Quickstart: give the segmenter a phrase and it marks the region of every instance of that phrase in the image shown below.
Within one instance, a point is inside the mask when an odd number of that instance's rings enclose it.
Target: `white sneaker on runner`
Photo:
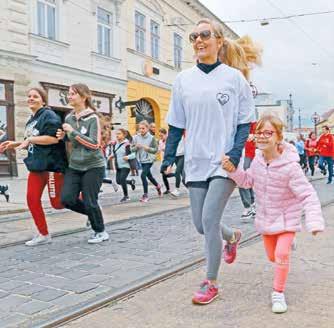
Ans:
[[[179,197],[180,196],[180,192],[179,189],[176,188],[175,190],[171,192],[171,195],[175,197]]]
[[[50,235],[46,235],[44,236],[40,234],[39,234],[36,236],[31,240],[26,242],[25,245],[28,246],[36,246],[51,243],[52,241],[51,237]]]
[[[254,211],[250,208],[245,208],[240,219],[241,222],[250,222],[250,220],[252,220],[254,215],[253,212]]]
[[[109,235],[106,231],[102,231],[104,232],[96,233],[89,239],[88,238],[88,243],[91,244],[102,243],[100,242],[107,241],[109,239]]]
[[[285,299],[284,293],[273,291],[272,294],[272,312],[275,313],[283,313],[287,311],[287,305]]]
[[[251,203],[251,207],[252,213],[255,217],[256,213],[256,206],[254,202],[252,205]]]

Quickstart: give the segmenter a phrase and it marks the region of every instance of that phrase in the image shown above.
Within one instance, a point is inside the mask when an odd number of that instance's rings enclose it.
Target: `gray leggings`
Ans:
[[[215,178],[207,182],[193,183],[188,184],[189,189],[191,209],[193,222],[197,230],[200,234],[204,234],[205,242],[207,265],[207,279],[212,280],[216,280],[217,278],[222,256],[222,238],[228,241],[232,239],[234,230],[225,225],[221,225],[221,220],[224,209],[230,196],[235,188],[235,184],[232,180],[224,178]]]

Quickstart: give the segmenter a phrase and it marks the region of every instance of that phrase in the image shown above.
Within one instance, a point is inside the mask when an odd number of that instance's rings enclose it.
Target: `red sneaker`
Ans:
[[[241,234],[242,235],[240,230],[236,230],[235,233],[235,241],[226,243],[223,252],[223,257],[225,262],[229,264],[233,263],[235,261],[237,253],[237,248],[241,238]]]
[[[200,288],[194,295],[192,299],[193,304],[198,304],[203,305],[211,303],[212,301],[218,297],[218,288],[207,280],[205,280],[200,286]]]

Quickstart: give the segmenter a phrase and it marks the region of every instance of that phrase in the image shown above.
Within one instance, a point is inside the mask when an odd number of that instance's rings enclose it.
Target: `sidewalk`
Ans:
[[[0,185],[9,185],[10,197],[10,203],[6,202],[4,197],[0,194],[0,221],[2,216],[4,216],[27,212],[28,210],[26,203],[27,178],[0,178]],[[120,185],[117,193],[115,193],[113,187],[109,184],[103,184],[102,188],[103,192],[99,195],[101,200],[108,199],[109,201],[112,196],[113,204],[118,203],[123,196]],[[136,188],[135,192],[132,192],[129,186],[129,195],[131,199],[139,199],[143,193],[142,185],[140,176],[134,176],[129,175],[129,179],[136,179]],[[163,191],[165,190],[160,173],[160,162],[155,162],[152,168],[153,175],[163,187]],[[47,189],[46,187],[42,199],[44,209],[48,212],[55,212],[51,206],[48,198]],[[149,182],[149,195],[156,196],[155,188]],[[169,179],[171,191],[174,189],[175,182],[175,178],[171,178]],[[115,175],[111,175],[111,179],[115,180]],[[184,188],[182,184],[180,189]]]
[[[204,276],[203,268],[187,272],[156,285],[137,294],[128,299],[81,318],[65,326],[67,328],[100,328],[104,327],[123,328],[178,328],[182,327],[197,328],[218,328],[222,327],[235,328],[275,328],[279,327],[292,328],[328,328],[333,327],[334,315],[334,282],[333,278],[334,262],[333,250],[334,246],[334,205],[324,209],[324,215],[327,221],[327,229],[325,233],[315,237],[310,234],[302,233],[298,235],[298,248],[292,255],[292,265],[286,292],[287,301],[289,308],[287,313],[280,315],[271,314],[270,299],[273,272],[271,264],[266,260],[262,242],[258,242],[250,246],[240,249],[236,263],[229,266],[224,264],[220,279],[222,286],[221,295],[219,299],[207,306],[195,306],[191,304],[192,292],[196,290],[200,281]]]
[[[15,215],[21,213],[27,212],[28,210],[26,203],[26,197],[27,179],[21,178],[0,178],[0,184],[8,184],[10,187],[10,203],[6,202],[4,197],[0,194],[0,222],[2,217]],[[110,205],[119,203],[119,202],[123,195],[121,189],[119,185],[119,191],[115,193],[112,186],[104,183],[102,187],[103,191],[100,195],[101,201]],[[136,189],[133,193],[129,187],[129,195],[132,200],[139,200],[143,192],[140,176],[135,177],[129,176],[129,179],[135,178],[136,182]],[[42,198],[43,206],[47,213],[54,213],[58,212],[52,208],[49,201],[46,188]],[[165,190],[159,170],[160,170],[160,162],[156,162],[152,168],[153,175],[163,187],[163,190]],[[156,196],[156,192],[153,186],[149,183],[149,195]],[[324,178],[318,171],[313,178],[309,177],[311,181],[320,179]],[[175,179],[170,177],[169,181],[171,190],[173,190],[175,185]],[[234,192],[235,197],[239,195],[237,188]],[[185,190],[184,186],[181,184],[181,190]]]

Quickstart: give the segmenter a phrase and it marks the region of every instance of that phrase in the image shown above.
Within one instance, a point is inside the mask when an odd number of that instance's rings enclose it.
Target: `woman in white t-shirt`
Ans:
[[[221,166],[222,159],[225,154],[229,156],[234,164],[238,165],[244,145],[249,133],[250,124],[255,118],[255,108],[252,94],[249,84],[240,70],[244,70],[247,65],[247,58],[246,53],[233,68],[217,60],[222,52],[230,56],[236,48],[236,44],[232,43],[224,38],[221,25],[205,19],[199,22],[189,37],[193,47],[197,60],[197,65],[178,74],[173,86],[172,98],[168,115],[169,133],[165,149],[164,159],[160,171],[168,174],[175,159],[177,146],[185,129],[187,137],[185,139],[185,173],[187,186],[189,190],[192,218],[197,231],[205,236],[207,264],[207,275],[199,290],[194,294],[193,302],[199,304],[207,304],[214,300],[218,295],[217,277],[221,261],[222,247],[222,238],[227,241],[224,251],[224,260],[228,263],[232,263],[236,256],[236,249],[241,237],[241,232],[221,224],[221,218],[227,202],[235,187],[234,181],[228,179],[226,173]],[[238,50],[243,47],[238,46]]]

